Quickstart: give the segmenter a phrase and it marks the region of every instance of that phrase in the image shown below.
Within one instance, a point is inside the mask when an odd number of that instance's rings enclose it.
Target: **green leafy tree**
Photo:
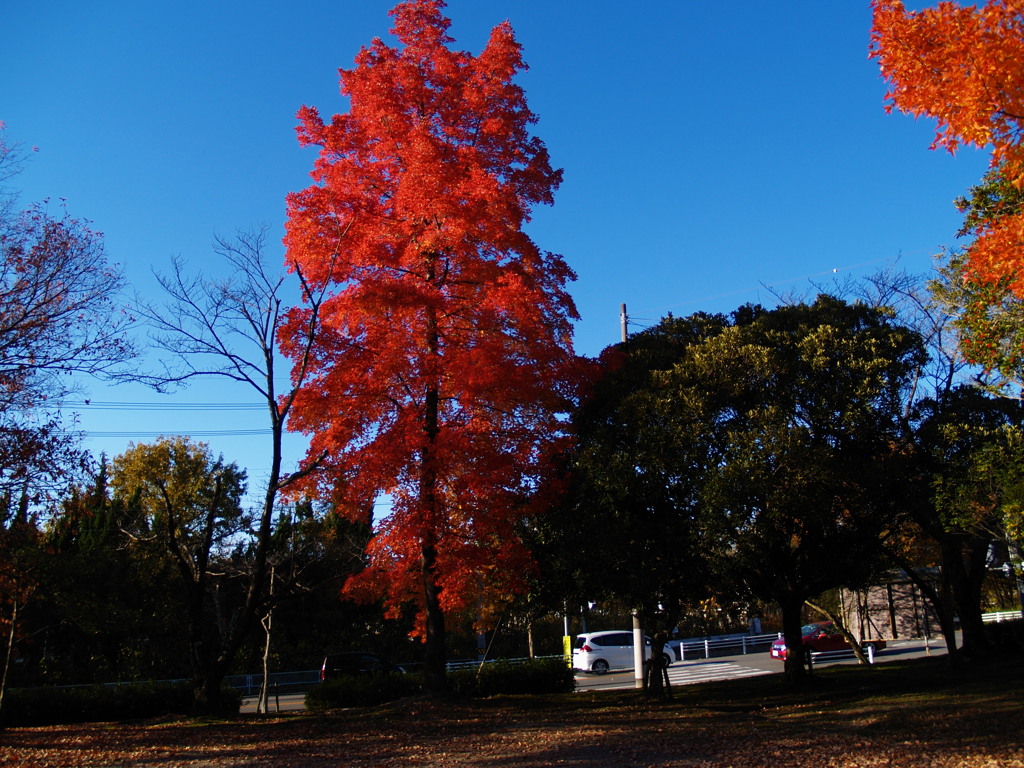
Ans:
[[[237,620],[237,616],[224,616],[218,609],[215,592],[226,587],[213,564],[225,561],[237,541],[235,537],[248,526],[241,509],[241,500],[245,490],[245,473],[234,464],[226,464],[222,458],[214,459],[207,446],[182,437],[171,437],[150,444],[134,445],[112,461],[110,483],[114,499],[139,510],[139,516],[127,533],[139,540],[150,540],[160,545],[177,571],[185,605],[184,621],[188,636],[188,659],[192,673],[196,711],[217,711],[220,707],[220,687],[233,655],[224,643],[224,624]]]
[[[99,683],[124,680],[147,680],[185,676],[190,671],[185,660],[185,639],[181,618],[184,612],[178,573],[161,547],[138,529],[140,514],[135,499],[109,498],[109,466],[103,457],[90,485],[72,490],[44,526],[45,569],[40,591],[46,640],[46,656],[39,668],[45,669],[47,683]]]
[[[908,460],[902,451],[908,393],[925,358],[920,335],[894,322],[887,311],[822,295],[813,303],[778,308],[742,307],[729,318],[701,315],[666,321],[605,354],[606,374],[574,419],[578,446],[572,458],[568,513],[559,515],[564,541],[576,540],[586,557],[562,556],[561,564],[578,570],[579,581],[653,612],[658,605],[678,614],[685,602],[713,595],[709,583],[743,585],[755,598],[780,605],[788,644],[799,649],[803,602],[831,588],[862,583],[879,563],[882,540],[898,522],[901,479]],[[790,679],[799,680],[805,671],[799,654],[793,654],[785,667]]]
[[[537,591],[548,594],[547,603],[554,607],[571,595],[578,606],[594,599],[603,603],[614,600],[639,611],[644,628],[659,640],[680,621],[686,608],[704,598],[710,589],[699,519],[696,474],[687,459],[693,455],[688,426],[661,396],[654,381],[659,372],[670,370],[683,358],[690,347],[720,332],[728,323],[723,316],[697,314],[686,318],[667,318],[658,325],[604,351],[597,382],[572,416],[574,447],[564,458],[564,491],[556,512],[538,520],[534,545],[541,567]]]
[[[806,600],[838,585],[857,585],[871,574],[885,529],[894,523],[896,491],[903,461],[898,450],[905,394],[925,356],[918,335],[894,323],[883,311],[821,295],[813,304],[784,307],[769,311],[754,307],[736,315],[732,326],[693,349],[682,363],[661,376],[662,398],[683,412],[682,423],[694,427],[691,439],[698,443],[700,499],[709,536],[717,540],[717,567],[745,583],[754,596],[780,605],[787,646],[800,649],[801,611]],[[796,682],[805,674],[801,657],[794,653],[786,661],[787,677]]]
[[[1015,394],[1024,383],[1024,303],[1011,289],[1009,278],[982,279],[972,270],[969,247],[949,252],[938,268],[938,275],[929,285],[935,300],[953,316],[963,355],[974,364],[981,366],[986,374],[996,374],[990,388],[998,393]],[[1024,208],[1024,191],[1010,182],[999,167],[988,172],[980,184],[970,189],[969,195],[956,199],[956,205],[964,215],[964,222],[957,236],[974,238],[988,226],[1017,216]]]
[[[1003,534],[1014,529],[1015,472],[1020,460],[1014,451],[1018,400],[995,401],[1012,394],[1011,383],[1019,377],[1013,355],[1024,317],[1018,300],[1004,287],[972,278],[963,252],[951,252],[930,277],[914,277],[891,267],[863,281],[847,283],[844,290],[877,307],[891,307],[901,323],[916,330],[923,337],[929,356],[905,404],[912,423],[903,449],[910,460],[904,481],[913,490],[906,495],[904,525],[893,528],[885,545],[888,557],[914,581],[937,614],[951,660],[958,661],[956,618],[968,616],[963,647],[970,653],[985,644],[980,625],[980,596],[992,547],[1015,551],[1015,538]],[[1020,206],[1021,194],[997,174],[991,172],[969,197],[956,201],[966,218],[960,235],[970,235],[983,219],[1007,215]],[[1004,369],[980,368],[977,362]],[[986,352],[979,354],[979,338]]]
[[[29,632],[25,626],[26,607],[33,602],[40,583],[42,552],[40,545],[40,534],[36,521],[28,512],[29,500],[25,494],[13,499],[10,494],[1,494],[0,499],[0,638],[0,710],[2,708],[12,662],[19,643],[24,641]]]
[[[927,401],[921,405],[921,420],[915,438],[926,470],[923,477],[928,486],[907,507],[914,522],[936,543],[940,551],[944,583],[958,615],[963,634],[962,651],[969,656],[986,651],[988,645],[982,622],[982,589],[994,547],[1007,542],[1009,532],[1019,531],[1021,494],[1020,469],[1024,456],[1021,440],[1024,415],[1019,402],[990,396],[974,388],[960,387],[941,402]],[[952,622],[949,616],[944,622],[948,648],[956,648],[951,642]]]

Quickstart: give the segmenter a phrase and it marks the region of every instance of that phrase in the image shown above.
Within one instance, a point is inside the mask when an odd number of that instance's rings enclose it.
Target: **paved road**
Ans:
[[[783,671],[783,663],[770,657],[769,652],[763,652],[717,657],[705,660],[678,662],[669,667],[669,678],[672,685],[682,685],[779,673]],[[923,640],[903,640],[890,642],[884,650],[877,653],[875,659],[876,663],[884,663],[891,660],[913,658],[933,654],[945,654],[945,646],[941,641],[933,640],[928,644]],[[578,690],[617,690],[635,688],[634,671],[630,671],[598,675],[579,672],[576,677]],[[815,666],[826,666],[836,664],[858,664],[851,651],[842,658],[818,660]]]
[[[271,697],[269,709],[270,713],[280,712],[303,711],[305,708],[304,703],[305,693],[299,693],[297,694],[287,694],[276,697]],[[257,697],[247,697],[243,699],[240,711],[243,714],[256,714]]]
[[[770,658],[768,651],[717,657],[705,660],[678,662],[669,667],[669,678],[672,685],[683,685],[763,675],[782,672],[782,662]],[[876,663],[913,658],[934,654],[945,654],[945,647],[941,640],[932,640],[929,644],[922,640],[906,640],[890,642],[885,650],[876,653]],[[633,672],[629,671],[597,675],[586,673],[576,673],[577,690],[620,690],[636,688]],[[304,694],[289,694],[270,701],[270,712],[300,711],[304,709]],[[838,664],[857,664],[851,651],[847,656],[839,659],[819,660],[815,665],[822,666]],[[243,700],[242,713],[255,713],[256,701],[254,697]]]

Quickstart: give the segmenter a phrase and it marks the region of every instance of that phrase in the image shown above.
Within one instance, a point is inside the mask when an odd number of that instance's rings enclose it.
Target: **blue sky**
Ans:
[[[866,275],[899,255],[908,270],[925,272],[942,245],[953,245],[959,217],[951,201],[982,176],[986,155],[968,150],[955,157],[929,150],[934,124],[882,112],[885,86],[867,55],[871,12],[866,0],[706,3],[655,0],[633,4],[596,0],[585,4],[534,0],[450,0],[447,11],[457,47],[478,53],[493,25],[510,19],[531,69],[520,78],[554,163],[566,173],[554,207],[538,210],[529,231],[541,248],[562,254],[580,277],[571,289],[583,318],[577,328],[577,351],[592,355],[619,338],[619,304],[623,303],[639,329],[669,312],[728,311],[747,301],[772,302],[772,292],[805,289],[808,279]],[[71,214],[91,220],[136,291],[154,296],[153,270],[167,270],[172,255],[212,271],[211,238],[262,223],[271,226],[274,260],[280,258],[285,194],[306,186],[314,155],[295,142],[295,110],[307,103],[327,115],[346,110],[337,88],[337,68],[350,66],[360,46],[388,33],[392,0],[273,2],[58,0],[45,3],[18,3],[5,11],[4,45],[0,47],[0,113],[9,139],[39,148],[19,181],[24,201],[65,198]],[[88,448],[113,454],[159,433],[190,432],[250,471],[255,486],[268,463],[264,436],[208,434],[264,427],[260,411],[179,410],[181,403],[255,403],[249,391],[220,385],[194,386],[168,398],[141,388],[88,384],[93,401],[141,403],[137,410],[81,410]],[[302,442],[289,441],[289,461],[299,460]]]

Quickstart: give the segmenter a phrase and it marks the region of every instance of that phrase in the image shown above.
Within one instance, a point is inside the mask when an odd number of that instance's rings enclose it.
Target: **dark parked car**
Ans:
[[[802,645],[810,652],[820,652],[850,650],[850,645],[832,622],[818,622],[802,626]],[[770,654],[772,658],[785,660],[788,654],[784,638],[780,638],[772,643]],[[861,643],[865,651],[870,647],[879,650],[885,647],[885,640],[866,640]]]
[[[321,668],[321,680],[324,681],[343,676],[393,672],[404,672],[402,668],[391,664],[376,654],[365,652],[345,652],[326,655]]]

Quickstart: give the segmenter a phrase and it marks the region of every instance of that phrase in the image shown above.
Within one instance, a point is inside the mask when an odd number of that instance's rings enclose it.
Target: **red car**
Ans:
[[[850,645],[832,622],[817,622],[803,626],[801,631],[803,647],[813,652],[822,652],[850,650]],[[787,659],[787,649],[785,639],[780,637],[772,644],[770,654],[772,658],[783,660]],[[865,653],[870,646],[876,651],[885,647],[885,640],[872,640],[861,643]]]

